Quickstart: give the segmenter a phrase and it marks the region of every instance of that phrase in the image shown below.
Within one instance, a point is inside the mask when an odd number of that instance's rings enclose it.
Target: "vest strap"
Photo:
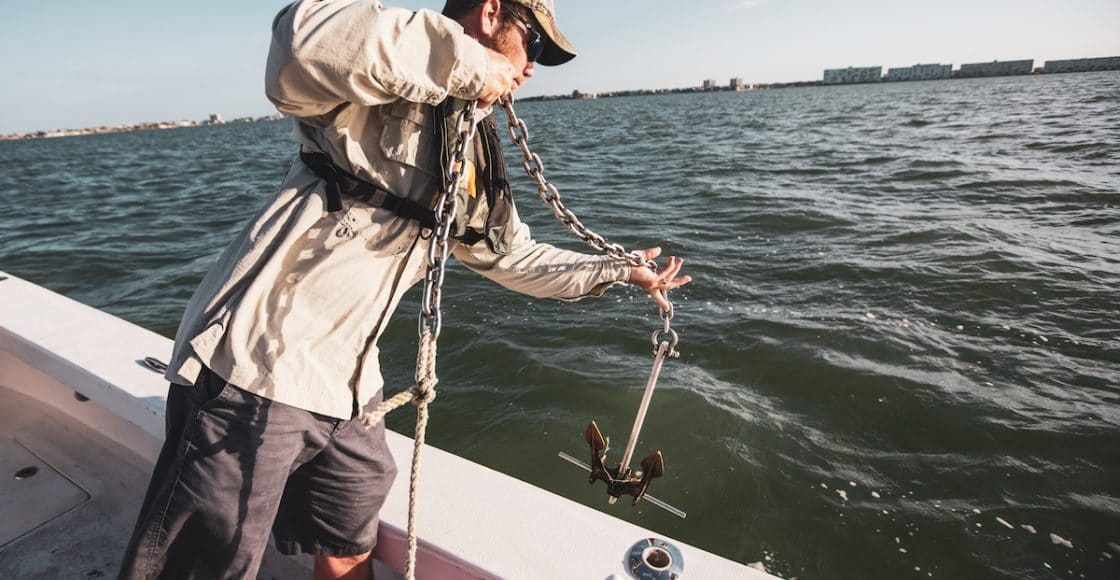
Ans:
[[[384,189],[350,174],[335,165],[325,153],[301,149],[300,158],[315,174],[326,182],[327,211],[332,213],[342,210],[341,197],[345,196],[354,198],[379,208],[387,210],[400,217],[420,222],[423,227],[433,230],[436,226],[435,212],[410,199],[399,197]]]

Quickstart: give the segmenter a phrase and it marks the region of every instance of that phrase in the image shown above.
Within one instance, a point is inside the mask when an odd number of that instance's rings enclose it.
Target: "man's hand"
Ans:
[[[666,294],[669,291],[692,281],[691,276],[677,276],[683,264],[683,259],[675,257],[669,257],[667,264],[662,268],[655,272],[645,267],[632,267],[629,282],[647,291],[662,310],[668,310],[670,306]],[[656,247],[636,251],[649,261],[661,255],[661,247]]]
[[[518,85],[518,74],[512,62],[505,55],[488,48],[489,62],[489,67],[487,83],[478,99],[480,106],[487,107],[493,104],[501,97],[512,92]]]

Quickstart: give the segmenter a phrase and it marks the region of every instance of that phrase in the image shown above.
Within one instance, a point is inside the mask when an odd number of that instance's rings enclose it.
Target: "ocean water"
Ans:
[[[586,225],[629,247],[664,246],[667,254],[684,256],[694,283],[673,293],[682,357],[666,364],[635,455],[662,449],[668,470],[650,492],[688,512],[684,521],[651,506],[607,505],[603,485],[589,486],[583,472],[557,458],[557,451],[587,455],[581,432],[592,418],[615,443],[610,457],[618,461],[652,363],[649,334],[659,326],[655,305],[639,292],[619,287],[603,298],[564,305],[514,295],[454,265],[447,280],[439,369],[441,380],[427,438],[433,444],[590,506],[743,563],[758,563],[777,575],[801,578],[1119,578],[1120,562],[1120,73],[1082,74],[519,104],[549,177]],[[0,143],[0,268],[171,337],[189,295],[225,245],[274,191],[296,150],[287,121]],[[392,391],[409,384],[415,359],[415,288],[382,341],[384,372]],[[520,211],[540,240],[580,249],[520,176],[513,181]],[[390,428],[410,434],[415,420],[406,409],[389,419]]]

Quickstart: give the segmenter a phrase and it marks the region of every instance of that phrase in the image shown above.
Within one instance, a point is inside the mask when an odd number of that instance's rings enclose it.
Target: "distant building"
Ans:
[[[719,88],[718,81],[714,79],[709,80],[704,80],[702,87],[705,90],[715,90]]]
[[[824,72],[824,84],[844,84],[859,83],[878,82],[882,80],[882,66],[875,66],[873,67],[849,67],[841,69],[826,69]]]
[[[214,113],[209,116],[209,124],[221,124],[223,121],[220,113]]]
[[[958,78],[967,78],[1024,75],[1028,75],[1032,73],[1033,67],[1033,58],[1032,60],[1001,61],[994,61],[987,63],[978,63],[962,64],[960,68],[955,75]]]
[[[951,77],[952,71],[952,65],[932,64],[918,64],[908,67],[889,68],[886,79],[888,81],[911,81],[924,80],[947,79]]]
[[[745,90],[745,84],[742,78],[732,78],[730,81],[730,86],[731,90],[740,91]]]
[[[912,67],[893,67],[888,69],[886,80],[894,82],[899,81],[908,81],[912,80],[913,72]]]
[[[1080,72],[1120,70],[1120,57],[1101,57],[1097,58],[1089,58],[1064,60],[1046,61],[1041,70],[1044,73],[1063,73]]]

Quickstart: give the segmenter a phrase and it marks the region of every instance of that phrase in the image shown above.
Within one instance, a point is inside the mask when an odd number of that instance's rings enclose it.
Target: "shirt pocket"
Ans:
[[[382,152],[386,159],[420,170],[429,175],[438,175],[438,163],[433,116],[429,106],[405,101],[399,101],[386,107],[387,111],[383,115],[383,128],[380,144]]]

